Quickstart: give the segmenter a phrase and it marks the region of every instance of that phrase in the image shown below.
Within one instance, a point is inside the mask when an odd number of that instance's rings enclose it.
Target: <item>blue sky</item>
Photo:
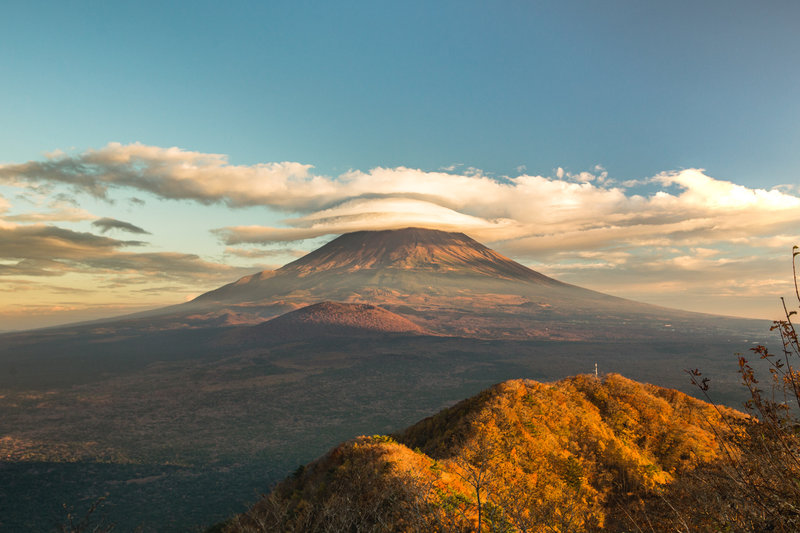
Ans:
[[[1,277],[15,299],[0,300],[0,315],[9,320],[60,307],[52,322],[84,312],[113,313],[128,305],[160,305],[198,293],[240,273],[281,264],[346,227],[334,224],[308,240],[277,240],[269,231],[231,252],[230,227],[290,228],[293,220],[332,208],[358,210],[360,225],[386,206],[351,204],[365,194],[388,194],[373,170],[407,168],[421,171],[394,197],[414,197],[414,187],[437,180],[436,171],[506,182],[522,176],[540,176],[557,182],[590,184],[600,196],[624,183],[625,213],[635,212],[635,195],[654,201],[659,190],[680,199],[664,219],[718,220],[698,212],[697,198],[713,209],[713,196],[689,192],[717,190],[719,183],[734,184],[760,200],[738,215],[764,223],[752,236],[738,228],[730,241],[719,235],[670,244],[646,239],[598,247],[564,250],[532,242],[587,227],[568,227],[557,215],[552,229],[537,234],[520,208],[495,209],[447,199],[443,183],[432,206],[414,206],[422,222],[449,228],[463,222],[500,251],[562,279],[628,297],[711,312],[768,317],[785,269],[762,263],[782,260],[796,233],[793,216],[800,164],[800,39],[800,4],[793,2],[458,2],[134,2],[4,2],[0,19],[0,163],[6,171],[0,187],[0,214],[18,235],[37,224],[124,240],[134,238],[122,229],[90,225],[101,217],[124,221],[149,232],[139,245],[102,244],[118,250],[136,248],[137,253],[194,254],[204,262],[207,277],[200,280],[178,273],[163,287],[132,297],[117,265],[109,270],[54,255],[65,267],[33,276],[20,267]],[[110,145],[154,147],[142,156],[153,165],[140,180],[158,180],[165,149],[176,147],[185,153],[222,154],[246,184],[249,169],[286,161],[309,166],[308,176],[292,175],[308,187],[336,188],[353,171],[367,174],[354,189],[334,194],[336,202],[277,204],[266,197],[232,200],[209,188],[201,196],[116,182],[105,199],[41,170],[26,174],[17,165],[47,161],[57,149],[71,162]],[[738,284],[769,277],[770,287],[697,294],[707,278],[691,278],[692,271],[716,268]],[[668,290],[655,263],[677,260],[685,266]],[[101,278],[115,285],[113,294],[68,293]],[[56,219],[54,198],[84,212]],[[18,251],[0,258],[7,266],[33,259]],[[619,222],[616,204],[604,212],[606,229]],[[687,171],[681,179],[653,179],[663,173]],[[588,203],[580,208],[591,215],[595,197],[583,190]],[[667,296],[679,286],[692,293],[679,299]],[[493,233],[501,219],[518,229]],[[785,197],[758,196],[757,191],[780,191]],[[483,220],[468,222],[440,209]],[[786,208],[782,221],[765,216]],[[717,263],[694,265],[702,256]]]
[[[546,173],[559,166],[579,172],[600,163],[621,179],[640,178],[668,169],[700,167],[743,184],[767,186],[794,181],[800,160],[798,38],[800,6],[793,2],[493,2],[386,3],[208,2],[95,2],[5,3],[2,23],[3,116],[0,161],[29,160],[56,148],[101,146],[110,141],[133,142],[227,154],[239,164],[287,160],[309,162],[325,173],[400,165],[434,169],[456,163],[506,175],[523,163],[532,172]]]

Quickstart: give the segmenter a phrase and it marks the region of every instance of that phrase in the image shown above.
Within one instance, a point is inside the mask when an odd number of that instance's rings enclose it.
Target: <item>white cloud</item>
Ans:
[[[785,245],[795,243],[800,220],[800,197],[795,187],[751,188],[710,176],[700,169],[687,169],[629,181],[617,186],[602,165],[576,174],[558,167],[550,177],[524,174],[496,180],[477,169],[454,165],[439,172],[403,167],[351,171],[332,177],[314,174],[312,165],[294,162],[276,162],[253,165],[232,165],[224,155],[140,145],[113,144],[74,155],[55,152],[42,161],[0,166],[0,182],[42,187],[64,184],[101,198],[113,187],[147,192],[161,198],[192,200],[203,204],[222,203],[233,207],[262,206],[290,214],[280,226],[229,226],[214,231],[227,245],[288,242],[359,230],[419,226],[462,231],[534,266],[560,264],[563,271],[642,272],[653,277],[650,282],[667,288],[680,272],[724,271],[744,284],[747,277],[765,279],[752,256],[771,262]],[[634,194],[630,188],[644,185],[645,192]],[[0,199],[0,211],[9,204]]]
[[[491,221],[463,213],[428,201],[405,198],[362,198],[343,203],[335,207],[318,211],[307,216],[285,220],[290,227],[239,226],[222,228],[215,232],[228,244],[284,242],[313,238],[331,234],[338,234],[367,229],[379,230],[396,229],[412,226],[466,232],[478,238],[503,231],[512,222],[502,219]]]
[[[708,243],[791,233],[800,220],[800,198],[785,189],[753,189],[709,176],[697,168],[660,174],[647,181],[662,188],[645,196],[628,193],[626,188],[612,186],[606,170],[598,165],[589,172],[569,173],[559,166],[554,177],[522,175],[497,181],[476,169],[465,169],[462,173],[432,172],[404,167],[349,171],[334,178],[312,174],[311,165],[293,162],[231,165],[223,155],[141,145],[112,143],[103,148],[72,155],[53,153],[44,161],[0,166],[0,180],[38,184],[66,183],[102,198],[111,186],[146,191],[163,198],[194,200],[203,203],[221,202],[233,206],[261,205],[301,215],[285,220],[285,227],[231,227],[218,230],[228,243],[289,241],[362,229],[388,228],[413,225],[448,229],[459,228],[487,241],[503,241],[506,248],[535,258],[562,251],[602,250],[608,247],[627,248],[668,241],[674,245],[715,248]]]
[[[40,182],[64,183],[101,198],[106,198],[110,187],[127,187],[152,193],[163,198],[196,200],[202,203],[224,202],[236,206],[265,204],[293,208],[294,188],[301,188],[316,191],[318,197],[324,198],[326,180],[309,175],[310,165],[288,162],[241,166],[230,165],[225,156],[138,144],[122,145],[118,143],[111,143],[102,149],[90,150],[75,156],[57,152],[48,155],[46,161],[33,161],[22,164],[0,165],[0,180],[15,185]]]
[[[12,204],[0,195],[0,215],[8,222],[52,222],[56,221],[73,222],[97,219],[95,215],[77,205],[73,198],[60,194],[47,194],[53,191],[44,191],[48,187],[29,186],[15,195],[17,201],[28,208],[33,210],[25,213],[7,214],[12,211]]]
[[[74,222],[86,220],[92,220],[98,217],[84,209],[70,206],[62,206],[43,211],[14,215],[8,215],[4,217],[7,221],[20,222],[52,222],[57,221],[70,222]]]
[[[713,211],[732,209],[740,212],[751,208],[787,210],[800,207],[800,198],[791,194],[775,188],[770,190],[758,189],[752,189],[726,181],[715,179],[706,175],[699,169],[690,169],[679,172],[662,173],[654,179],[665,185],[677,185],[684,190],[677,198],[684,206],[696,206],[701,209],[715,210]]]

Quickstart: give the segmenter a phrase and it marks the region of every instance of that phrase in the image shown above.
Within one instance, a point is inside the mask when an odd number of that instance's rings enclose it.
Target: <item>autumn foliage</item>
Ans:
[[[295,473],[249,511],[228,524],[228,531],[484,531],[499,532],[628,530],[654,502],[659,502],[671,483],[688,472],[718,459],[717,438],[724,431],[722,416],[742,417],[733,411],[717,408],[678,392],[635,382],[612,373],[601,380],[591,376],[579,376],[548,384],[520,379],[499,384],[393,436],[362,437],[339,446],[324,457]]]

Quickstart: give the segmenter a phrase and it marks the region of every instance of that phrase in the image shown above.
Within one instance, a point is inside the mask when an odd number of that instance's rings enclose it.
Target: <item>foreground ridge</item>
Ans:
[[[638,521],[660,517],[671,525],[676,514],[664,508],[664,494],[693,471],[714,463],[719,457],[717,438],[723,428],[722,415],[735,419],[745,416],[730,409],[720,409],[674,390],[639,383],[611,373],[601,379],[583,375],[552,383],[518,380],[504,382],[393,435],[360,437],[339,445],[322,458],[298,470],[249,511],[231,520],[225,527],[227,532],[260,531],[565,531],[629,531]]]

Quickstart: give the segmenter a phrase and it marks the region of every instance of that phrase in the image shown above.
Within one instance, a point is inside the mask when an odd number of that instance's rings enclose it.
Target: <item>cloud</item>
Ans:
[[[9,292],[27,292],[37,290],[44,290],[52,294],[74,296],[80,294],[85,294],[94,292],[93,290],[80,288],[72,286],[54,285],[45,284],[26,280],[8,280],[3,285],[3,290]]]
[[[0,223],[0,259],[21,259],[44,260],[63,259],[73,261],[77,261],[122,247],[143,245],[142,241],[123,241],[84,232],[78,232],[44,224],[24,225]]]
[[[125,188],[147,192],[166,199],[192,200],[206,204],[219,202],[237,207],[259,205],[299,215],[285,220],[283,227],[230,226],[215,231],[226,244],[286,242],[363,229],[382,229],[413,225],[466,231],[488,242],[502,242],[506,249],[537,259],[565,250],[599,250],[607,247],[626,248],[669,240],[688,246],[730,239],[790,233],[800,220],[800,198],[787,188],[753,189],[708,176],[700,168],[663,173],[644,181],[657,189],[647,194],[630,194],[626,186],[616,186],[600,164],[588,172],[568,172],[559,166],[554,177],[522,175],[500,179],[491,178],[476,169],[464,169],[460,174],[400,167],[350,171],[335,177],[313,175],[311,165],[293,162],[231,165],[224,155],[142,145],[112,143],[100,149],[72,155],[59,152],[51,154],[45,160],[0,166],[0,180],[38,184],[65,183],[98,197],[106,197],[109,188]]]
[[[298,213],[307,213],[332,207],[358,198],[379,196],[427,199],[433,203],[455,210],[467,209],[474,205],[478,216],[505,216],[491,213],[483,215],[479,211],[497,211],[499,206],[519,204],[519,193],[531,199],[531,193],[548,193],[548,185],[557,188],[579,186],[584,184],[525,175],[501,181],[485,176],[480,169],[466,168],[461,175],[445,172],[429,172],[405,167],[372,169],[368,172],[351,171],[333,178],[311,174],[311,165],[293,162],[275,162],[252,165],[230,165],[225,156],[136,144],[125,145],[111,143],[105,147],[71,156],[63,153],[50,154],[45,161],[31,161],[21,164],[0,165],[0,181],[43,185],[66,184],[99,198],[108,198],[109,188],[127,188],[148,192],[162,198],[192,200],[207,204],[219,202],[237,207],[261,205]],[[589,181],[590,173],[581,173],[576,175],[568,174],[569,179]],[[518,211],[525,211],[525,205],[518,205]]]
[[[45,211],[5,216],[4,220],[15,222],[54,222],[58,221],[65,222],[74,222],[86,220],[91,220],[97,217],[82,208],[67,206],[61,206]]]
[[[265,204],[293,208],[295,195],[292,191],[295,187],[307,187],[317,192],[320,199],[325,195],[325,180],[309,175],[310,165],[288,162],[242,166],[230,165],[225,156],[138,144],[122,145],[118,143],[111,143],[103,148],[72,156],[59,152],[48,154],[45,161],[31,161],[26,163],[0,165],[0,181],[15,185],[35,183],[60,183],[69,185],[98,198],[108,199],[109,188],[130,188],[151,193],[165,199],[190,199],[206,204],[221,202],[234,206],[241,206]]]
[[[558,261],[560,273],[595,272],[630,273],[637,269],[642,275],[667,276],[667,271],[655,269],[653,264],[668,268],[673,279],[704,268],[732,273],[740,280],[764,274],[741,251],[770,262],[796,234],[800,221],[800,192],[795,186],[779,186],[769,189],[747,187],[708,175],[701,169],[685,169],[617,183],[600,164],[587,171],[571,172],[559,167],[549,176],[520,175],[495,179],[476,169],[455,165],[436,172],[404,167],[352,170],[333,177],[314,174],[312,165],[295,162],[271,162],[253,165],[232,165],[224,155],[142,145],[112,143],[102,148],[75,154],[55,153],[40,161],[0,166],[0,182],[48,188],[63,184],[100,198],[107,198],[110,189],[125,189],[126,193],[144,192],[163,199],[188,200],[206,204],[220,203],[233,207],[261,206],[287,213],[281,224],[222,227],[213,231],[228,247],[284,243],[360,230],[416,226],[462,231],[518,259],[552,269]],[[37,264],[42,271],[54,271],[53,265]],[[134,261],[148,264],[142,255]],[[245,253],[227,252],[244,258]]]
[[[306,255],[309,251],[289,248],[266,249],[240,248],[229,246],[225,248],[225,254],[232,255],[239,257],[251,259],[259,258],[288,256],[291,257],[298,258]]]
[[[409,169],[375,169],[369,173],[346,174],[344,188],[355,188],[359,194],[328,208],[314,210],[302,216],[284,220],[285,227],[239,226],[221,228],[215,232],[227,244],[286,242],[365,229],[387,229],[416,226],[462,231],[488,243],[499,243],[505,252],[534,261],[544,261],[560,252],[631,250],[642,247],[687,246],[711,247],[737,239],[768,238],[782,234],[790,234],[800,221],[800,198],[777,190],[752,189],[710,177],[697,170],[660,174],[655,181],[664,187],[647,196],[628,195],[624,188],[607,186],[582,176],[572,180],[523,175],[501,183],[485,177],[449,176]],[[362,192],[367,181],[372,185],[371,193]],[[606,179],[604,170],[597,178]]]
[[[45,195],[34,190],[28,190],[27,193],[18,193],[17,198],[27,204],[33,205],[38,211],[28,213],[12,215],[5,214],[12,209],[8,200],[0,195],[0,215],[4,220],[14,222],[49,222],[58,221],[75,222],[96,219],[95,215],[78,206],[72,198],[62,194]]]
[[[481,218],[467,215],[432,202],[405,198],[370,198],[349,201],[332,208],[318,211],[310,215],[284,221],[292,227],[239,226],[222,228],[213,231],[227,244],[232,245],[247,243],[257,243],[286,242],[308,239],[331,234],[337,234],[366,229],[381,230],[413,226],[454,231],[464,231],[480,237],[503,227],[506,221],[498,220],[492,224]]]
[[[130,223],[111,218],[104,217],[94,221],[92,225],[100,228],[101,232],[105,233],[112,229],[116,229],[136,234],[150,234],[150,232]]]
[[[655,177],[654,181],[667,185],[677,185],[683,190],[678,197],[684,206],[693,206],[705,210],[724,210],[729,209],[740,211],[752,208],[785,210],[800,207],[800,198],[777,188],[771,190],[757,189],[752,189],[726,181],[717,180],[704,174],[701,169],[690,169],[679,172],[662,173]],[[666,198],[665,194],[657,194],[656,197],[661,199]]]
[[[157,253],[126,253],[108,254],[86,259],[86,265],[95,270],[124,272],[149,275],[146,281],[150,282],[150,274],[165,279],[183,278],[189,275],[201,278],[228,279],[234,276],[252,272],[252,268],[242,269],[203,260],[198,255],[172,252],[159,252]]]
[[[162,279],[180,280],[191,283],[201,280],[227,281],[252,272],[253,268],[242,268],[206,261],[196,255],[170,252],[128,252],[123,249],[144,245],[142,241],[122,240],[42,224],[20,225],[0,222],[0,276],[58,276],[70,273],[80,273],[127,276],[126,284],[138,279],[148,282],[155,278]]]

